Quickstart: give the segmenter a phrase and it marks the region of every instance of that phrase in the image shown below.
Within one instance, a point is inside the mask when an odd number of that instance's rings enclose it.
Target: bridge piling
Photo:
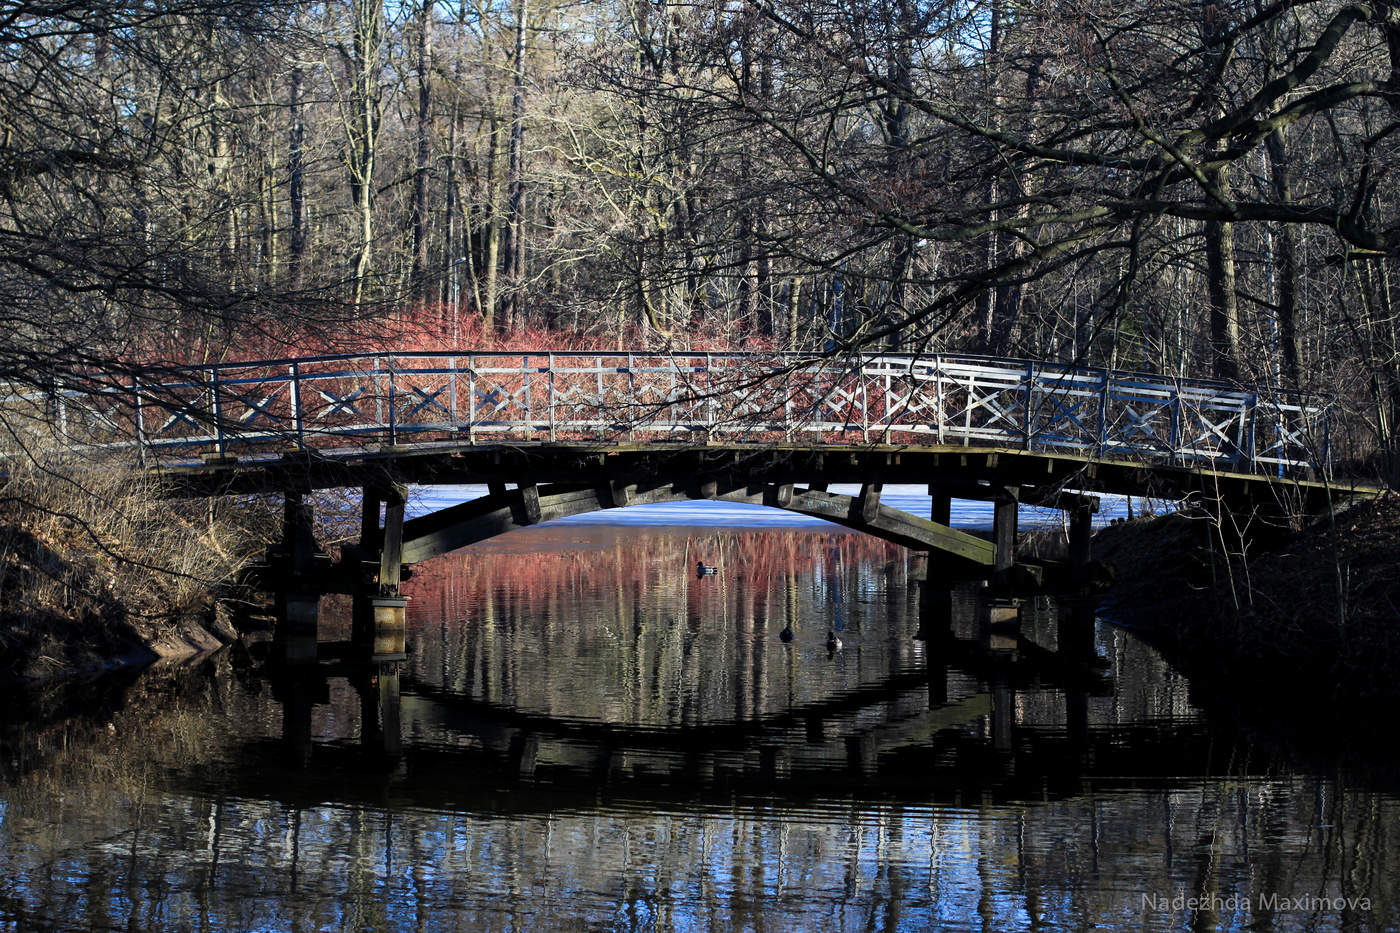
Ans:
[[[930,642],[942,642],[952,637],[952,581],[937,566],[935,551],[919,551],[923,572],[919,581],[919,627],[914,637]],[[943,487],[937,484],[929,484],[928,492],[932,499],[930,521],[946,527],[951,525],[951,494]]]
[[[400,674],[396,665],[386,664],[352,681],[359,695],[361,710],[360,736],[363,749],[389,759],[396,759],[402,755],[401,698]]]
[[[1094,600],[1077,599],[1064,602],[1059,607],[1057,623],[1057,653],[1066,660],[1076,665],[1085,666],[1091,664],[1096,656],[1094,641],[1095,611],[1097,604]]]
[[[984,598],[979,601],[977,613],[979,647],[984,651],[1001,655],[1014,655],[1017,651],[1020,632],[1021,601],[1014,599],[998,599]]]
[[[919,625],[915,637],[932,644],[944,642],[952,637],[952,585],[947,579],[931,578],[919,581]]]
[[[290,664],[314,663],[317,659],[319,592],[312,578],[317,549],[314,538],[312,505],[300,490],[287,490],[284,495],[283,549],[286,561],[282,581],[277,593],[277,621],[275,635],[284,662]]]
[[[1076,586],[1081,586],[1088,582],[1092,557],[1092,517],[1097,505],[1097,500],[1082,497],[1069,511],[1069,555],[1071,567],[1072,581]]]
[[[406,659],[406,600],[401,594],[404,523],[407,489],[399,483],[384,487],[364,487],[363,495],[360,557],[377,565],[371,579],[361,580],[352,601],[352,640],[369,663],[381,665]],[[383,523],[381,528],[380,519],[381,503],[383,507]],[[378,560],[372,561],[377,552]]]
[[[995,580],[1000,583],[1008,580],[1015,561],[1018,510],[1020,491],[1019,486],[1005,486],[997,490],[994,500],[993,539],[995,558],[993,569]]]

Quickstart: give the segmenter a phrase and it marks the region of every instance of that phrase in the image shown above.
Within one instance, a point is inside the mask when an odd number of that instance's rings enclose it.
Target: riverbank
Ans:
[[[138,470],[115,463],[47,461],[32,457],[11,459],[0,487],[0,682],[29,682],[192,655],[229,643],[237,637],[215,598],[264,547],[272,521],[271,511],[246,501],[177,501],[164,498]]]
[[[1299,531],[1266,531],[1250,535],[1251,543],[1244,546],[1208,518],[1172,514],[1113,525],[1095,535],[1095,556],[1114,568],[1116,581],[1105,597],[1104,615],[1145,637],[1204,689],[1227,686],[1233,695],[1251,695],[1270,708],[1328,718],[1340,712],[1364,714],[1400,700],[1400,684],[1394,677],[1400,649],[1400,496],[1389,495],[1351,507]]]

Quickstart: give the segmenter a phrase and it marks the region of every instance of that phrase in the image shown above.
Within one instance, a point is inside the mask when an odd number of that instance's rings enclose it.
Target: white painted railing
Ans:
[[[1211,465],[1264,473],[1307,468],[1327,472],[1329,409],[1313,401],[1218,383],[1037,362],[950,355],[877,354],[854,361],[816,361],[785,354],[727,353],[460,352],[353,355],[232,363],[164,370],[138,378],[98,375],[57,385],[50,393],[12,393],[2,405],[44,404],[47,418],[75,445],[139,448],[143,456],[212,454],[228,456],[258,450],[366,448],[428,442],[564,441],[721,439],[738,442],[955,444],[1070,453],[1096,458]]]

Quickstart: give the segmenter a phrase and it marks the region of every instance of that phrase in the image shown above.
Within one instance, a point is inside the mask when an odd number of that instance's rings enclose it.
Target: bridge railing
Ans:
[[[873,354],[857,360],[819,360],[779,353],[521,353],[493,352],[347,355],[230,363],[173,369],[133,378],[99,374],[58,384],[49,392],[10,393],[2,405],[32,407],[75,446],[137,449],[144,456],[234,455],[291,448],[363,448],[426,442],[476,443],[504,440],[686,440],[714,438],[760,442],[810,442],[980,445],[1267,472],[1329,469],[1329,407],[1320,401],[1218,383],[1050,363],[956,355]]]

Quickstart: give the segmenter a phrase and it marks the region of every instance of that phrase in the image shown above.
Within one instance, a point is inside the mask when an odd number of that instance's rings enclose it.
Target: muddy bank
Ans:
[[[1241,539],[1207,518],[1173,514],[1111,526],[1095,535],[1095,556],[1113,567],[1117,579],[1105,598],[1104,616],[1146,637],[1204,689],[1246,698],[1269,711],[1329,718],[1341,712],[1363,715],[1389,709],[1400,697],[1400,684],[1394,675],[1400,655],[1400,497],[1392,495],[1351,508],[1296,532],[1255,526]]]
[[[0,686],[39,682],[125,668],[139,668],[158,661],[190,658],[230,644],[239,637],[221,606],[212,605],[174,617],[133,618],[119,605],[109,605],[96,609],[87,606],[68,613],[46,609],[23,611],[10,608],[0,613]]]

